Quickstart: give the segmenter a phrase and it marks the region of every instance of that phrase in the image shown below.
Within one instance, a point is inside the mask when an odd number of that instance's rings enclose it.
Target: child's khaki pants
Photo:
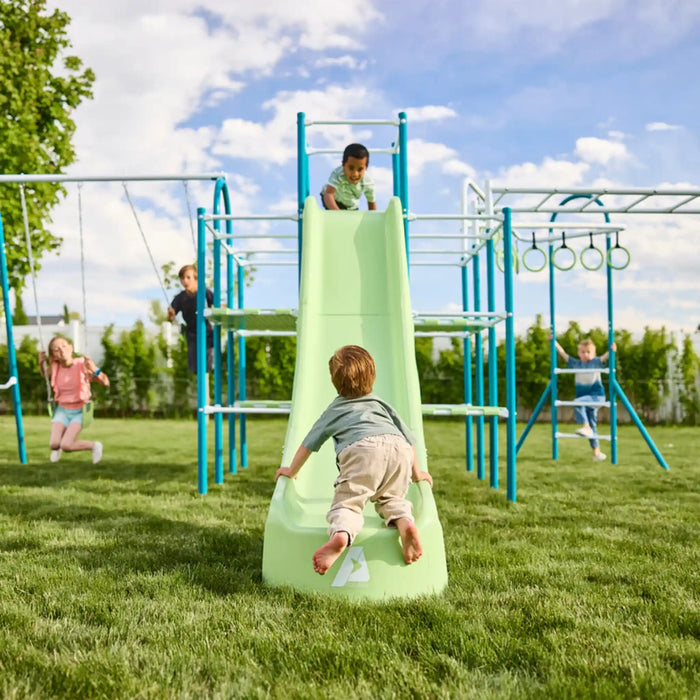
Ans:
[[[335,493],[331,507],[327,515],[329,538],[338,532],[347,532],[350,544],[363,526],[363,509],[368,500],[374,503],[377,512],[389,527],[398,518],[407,518],[413,523],[412,505],[406,498],[412,475],[413,447],[401,436],[388,434],[366,437],[348,446],[338,456],[339,475],[334,485]]]

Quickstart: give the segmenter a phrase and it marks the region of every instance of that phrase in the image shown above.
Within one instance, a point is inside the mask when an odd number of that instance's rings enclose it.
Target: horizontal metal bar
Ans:
[[[420,214],[408,213],[408,221],[427,220],[472,220],[495,221],[500,225],[503,219],[502,215],[498,214],[491,215],[485,214]]]
[[[556,432],[555,435],[556,438],[562,438],[585,439],[592,439],[594,438],[600,440],[609,440],[611,439],[609,435],[592,434],[591,436],[584,436],[574,433],[570,433]]]
[[[311,149],[307,148],[307,155],[326,154],[332,154],[339,155],[344,153],[343,149],[340,150],[336,149]],[[378,148],[368,148],[369,154],[388,154],[392,155],[398,152],[396,148],[388,148],[384,149]]]
[[[512,229],[552,229],[556,230],[567,229],[577,230],[582,229],[589,229],[598,233],[622,231],[627,227],[623,225],[615,225],[598,222],[560,222],[556,221],[552,222],[528,222],[514,221],[512,225]]]
[[[226,414],[288,414],[292,411],[290,408],[260,408],[246,407],[224,406],[205,406],[202,410],[203,413],[208,414],[215,414],[219,413]]]
[[[2,384],[0,384],[0,390],[4,390],[10,388],[16,384],[17,384],[17,377],[15,376],[11,376],[6,383]]]
[[[700,209],[693,209],[675,210],[671,208],[639,209],[631,209],[607,207],[598,207],[595,213],[606,214],[604,213],[615,214],[666,214],[670,213],[679,214],[700,214]],[[535,211],[530,208],[525,208],[515,207],[510,209],[513,214],[524,213],[567,213],[571,214],[576,213],[581,210],[574,209],[552,208],[539,209]]]
[[[242,329],[244,330],[231,331],[236,335],[242,337],[293,337],[298,334],[294,331],[278,331],[248,330]]]
[[[299,216],[295,214],[289,215],[229,215],[222,214],[218,215],[205,215],[203,218],[204,221],[225,221],[229,220],[234,221],[238,220],[242,221],[253,220],[287,220],[298,221]]]
[[[449,318],[475,318],[494,317],[505,318],[506,314],[503,312],[481,311],[464,311],[462,312],[415,312],[413,315],[414,319]]]
[[[324,125],[380,125],[399,126],[400,122],[396,120],[378,120],[366,119],[364,120],[344,120],[340,121],[332,120],[309,120],[305,121],[305,126]]]
[[[611,402],[601,402],[579,401],[555,401],[555,406],[561,406],[584,407],[609,407]]]
[[[580,194],[593,195],[599,198],[605,195],[631,195],[635,194],[639,195],[643,194],[664,196],[683,195],[693,195],[700,196],[700,189],[663,189],[638,187],[624,188],[610,188],[596,189],[576,187],[563,189],[555,188],[541,188],[536,187],[532,188],[520,187],[492,187],[492,192],[502,194],[549,194],[551,195],[560,194],[565,196],[571,194]]]
[[[225,173],[206,173],[202,174],[168,175],[106,175],[92,176],[37,174],[0,174],[0,182],[9,183],[54,182],[100,182],[165,181],[210,180],[215,180],[226,177]]]
[[[591,369],[583,369],[559,368],[555,368],[554,371],[555,374],[577,374],[579,373],[584,374],[588,373],[590,374],[594,373],[609,374],[609,368]]]

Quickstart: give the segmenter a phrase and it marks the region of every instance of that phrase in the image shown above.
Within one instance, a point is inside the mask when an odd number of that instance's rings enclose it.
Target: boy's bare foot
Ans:
[[[346,548],[348,544],[348,535],[344,532],[337,532],[321,547],[313,554],[313,562],[314,570],[321,575],[325,574],[340,555]]]
[[[406,563],[410,564],[418,560],[422,555],[422,546],[419,537],[418,530],[414,523],[404,519],[400,519],[397,523],[403,551],[403,556]]]

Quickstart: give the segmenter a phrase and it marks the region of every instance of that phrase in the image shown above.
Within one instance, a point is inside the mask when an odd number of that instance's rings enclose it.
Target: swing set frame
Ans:
[[[84,271],[84,257],[82,233],[82,206],[80,198],[80,188],[84,182],[118,182],[124,185],[126,196],[152,261],[152,256],[126,186],[126,182],[139,182],[150,181],[159,182],[178,181],[183,182],[187,198],[187,182],[196,180],[225,181],[225,173],[201,173],[178,175],[113,175],[77,176],[46,174],[0,174],[0,183],[17,183],[20,187],[20,194],[23,202],[27,250],[33,281],[36,277],[34,269],[26,210],[24,203],[24,184],[40,182],[78,183],[79,210],[81,237],[81,266]],[[12,317],[10,310],[10,295],[5,238],[1,207],[0,209],[0,288],[2,292],[8,353],[8,362],[9,376],[8,381],[0,385],[0,389],[9,389],[11,393],[16,430],[18,455],[20,463],[27,464],[27,453],[23,422],[20,387],[14,337]],[[41,324],[35,288],[35,308],[39,329]],[[84,321],[86,316],[85,290],[83,274],[83,287]],[[43,347],[43,341],[40,330],[40,342]],[[91,400],[89,411],[94,407]],[[50,387],[49,390],[49,406],[50,410]]]

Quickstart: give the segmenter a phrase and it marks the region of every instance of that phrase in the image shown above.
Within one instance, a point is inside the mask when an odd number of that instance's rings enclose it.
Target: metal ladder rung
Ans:
[[[579,401],[563,401],[557,400],[555,402],[555,406],[563,406],[586,407],[609,407],[611,402],[607,401],[601,402]]]
[[[612,438],[608,435],[594,434],[590,436],[583,436],[576,433],[570,433],[556,432],[555,435],[556,438],[587,439],[609,440]]]
[[[583,368],[579,369],[565,368],[554,368],[554,374],[593,374],[591,373],[609,374],[610,371],[609,368],[587,369]]]

